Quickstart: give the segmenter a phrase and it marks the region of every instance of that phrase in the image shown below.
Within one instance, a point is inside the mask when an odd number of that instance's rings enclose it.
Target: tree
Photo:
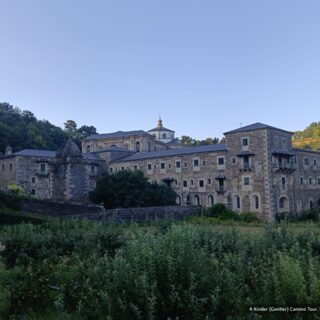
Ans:
[[[114,174],[104,174],[97,182],[96,189],[90,193],[90,199],[95,203],[102,203],[106,209],[117,208],[141,207],[154,206],[158,206],[175,205],[176,193],[171,188],[166,185],[151,184],[141,171],[127,171],[121,171]]]
[[[64,124],[64,130],[69,134],[75,133],[77,130],[77,125],[75,121],[71,120],[67,120]]]
[[[91,135],[96,134],[97,134],[97,131],[95,127],[94,126],[90,126],[84,125],[82,126],[77,130],[80,135],[81,139],[83,139]]]

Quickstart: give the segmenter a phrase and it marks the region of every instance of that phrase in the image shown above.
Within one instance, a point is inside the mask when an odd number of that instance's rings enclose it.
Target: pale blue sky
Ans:
[[[119,130],[150,129],[155,126],[158,113],[161,113],[165,126],[175,130],[178,136],[185,134],[198,138],[221,136],[223,132],[254,122],[263,122],[289,130],[300,130],[313,121],[320,121],[320,0],[207,0],[85,0],[0,0],[0,100],[32,111],[39,119],[46,119],[61,127],[66,119],[73,119],[79,124],[95,125],[100,133]]]

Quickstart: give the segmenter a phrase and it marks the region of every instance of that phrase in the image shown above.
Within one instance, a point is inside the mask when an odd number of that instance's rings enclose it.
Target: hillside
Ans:
[[[24,149],[37,149],[58,150],[61,146],[70,136],[79,146],[81,139],[93,133],[96,133],[96,129],[92,126],[83,126],[78,129],[76,123],[72,120],[66,120],[64,131],[63,129],[52,124],[46,120],[38,120],[32,112],[15,107],[6,102],[2,103],[0,101],[0,155],[5,151],[6,147],[10,145],[13,149],[13,151],[18,151]]]
[[[297,148],[303,148],[308,149],[319,150],[320,148],[320,122],[313,122],[306,128],[302,131],[297,131],[294,133],[293,140],[293,146]]]

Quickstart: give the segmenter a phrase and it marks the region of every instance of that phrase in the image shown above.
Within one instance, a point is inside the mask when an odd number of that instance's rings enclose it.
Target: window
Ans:
[[[279,209],[286,210],[288,210],[289,206],[288,198],[285,196],[281,197],[280,196],[279,203]]]
[[[168,168],[170,169],[171,168],[171,164],[168,164]]]
[[[35,189],[32,189],[31,191],[31,195],[35,195]]]
[[[278,137],[276,135],[274,138],[274,144],[277,145],[278,145]]]
[[[317,159],[313,159],[313,165],[316,166],[317,166]]]
[[[111,166],[109,170],[111,174],[112,172],[113,174],[113,168]]]
[[[204,187],[204,180],[199,180],[199,187],[202,188]]]
[[[319,186],[320,184],[320,177],[318,177],[317,182]]]
[[[138,140],[136,143],[136,152],[140,152],[140,143]]]
[[[205,166],[206,166],[206,161],[203,161],[202,165]]]
[[[249,145],[248,138],[242,138],[242,146],[248,146]]]
[[[198,159],[194,159],[193,162],[194,167],[198,167],[199,165],[199,160]]]
[[[286,189],[286,179],[287,178],[283,177],[281,179],[281,189],[284,190]]]
[[[163,170],[165,170],[165,164],[163,161],[160,165],[160,169]]]
[[[13,167],[11,162],[10,165],[10,171],[12,171],[12,167]]]
[[[287,140],[288,139],[284,138],[282,140],[282,145],[285,146],[286,146],[287,142]]]
[[[236,164],[236,158],[234,156],[232,159],[232,163],[235,164]]]
[[[177,169],[181,168],[181,162],[180,161],[176,161],[176,168],[179,168]]]
[[[236,208],[239,209],[241,208],[240,198],[241,197],[237,195],[235,196]]]
[[[214,197],[211,195],[209,195],[208,198],[208,206],[211,207],[214,205]]]
[[[147,166],[147,170],[150,171],[152,171],[152,164],[148,164]]]
[[[32,178],[32,182],[34,185],[35,181],[35,178],[33,176]]]
[[[302,177],[300,177],[300,185],[303,185],[304,183],[304,178]]]
[[[46,169],[46,165],[43,163],[41,163],[40,166],[40,171],[41,173],[45,173]]]
[[[183,186],[185,189],[188,185],[188,184],[187,180],[183,180]]]
[[[304,165],[308,166],[309,164],[309,159],[305,157],[304,160],[303,164],[304,162]]]
[[[254,209],[258,209],[260,208],[259,197],[256,195],[254,195],[253,198],[253,207]]]
[[[244,181],[243,179],[244,183],[245,187],[246,186],[250,185],[250,177],[244,177]]]
[[[194,181],[195,180],[191,179],[191,185],[194,185]]]
[[[125,167],[121,167],[121,171],[124,171],[125,169]]]
[[[187,165],[187,162],[184,162],[184,166],[186,169]]]
[[[2,171],[6,170],[5,169],[5,165],[3,163],[2,167]]]
[[[208,181],[208,185],[211,185],[211,179],[210,178],[206,181]]]
[[[243,159],[243,169],[245,170],[249,169],[249,156],[244,156]]]
[[[91,165],[91,174],[94,174],[95,172],[95,166],[93,165]]]
[[[135,172],[138,168],[138,166],[136,165],[134,165],[134,170]]]
[[[88,144],[87,149],[87,153],[90,153],[90,146]]]
[[[310,176],[308,180],[309,185],[312,185],[312,178]]]
[[[218,160],[218,165],[224,165],[224,157],[219,157]]]
[[[163,139],[167,139],[167,134],[165,133],[163,133],[162,137]]]

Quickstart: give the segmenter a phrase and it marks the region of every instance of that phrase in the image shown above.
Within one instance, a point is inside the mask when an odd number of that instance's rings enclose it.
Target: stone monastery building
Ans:
[[[87,202],[88,194],[95,186],[96,181],[104,171],[112,173],[122,170],[142,170],[152,183],[167,183],[177,192],[177,204],[188,205],[211,206],[216,203],[223,203],[237,212],[251,211],[271,220],[277,212],[297,212],[320,205],[320,152],[292,148],[292,132],[280,129],[261,123],[257,123],[225,132],[226,143],[194,147],[185,147],[175,137],[175,132],[163,126],[160,118],[157,127],[146,132],[141,130],[125,132],[121,131],[112,133],[91,135],[82,141],[82,152],[70,139],[60,151],[24,150],[13,153],[8,148],[5,156],[0,159],[0,188],[5,189],[10,182],[14,181],[23,187],[26,193],[38,198],[56,201]]]

